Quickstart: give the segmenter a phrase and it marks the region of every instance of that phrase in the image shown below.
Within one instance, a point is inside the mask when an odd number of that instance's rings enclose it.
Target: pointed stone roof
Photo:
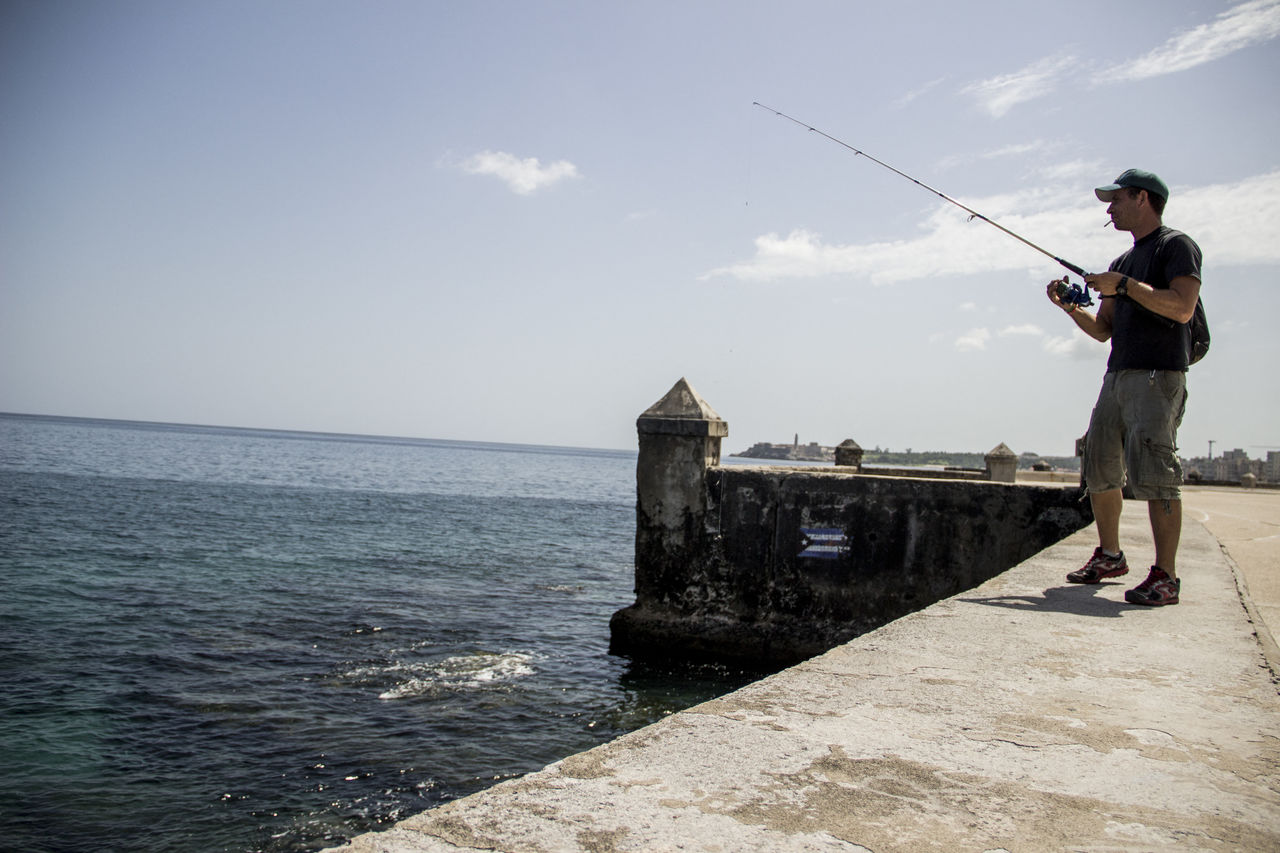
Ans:
[[[683,376],[666,395],[642,413],[637,423],[644,431],[666,433],[712,435],[727,436],[727,424],[697,392]]]
[[[1002,442],[986,454],[986,457],[1010,457],[1017,458],[1017,454],[1003,442]]]
[[[723,420],[702,398],[683,376],[665,396],[644,412],[640,417],[671,418],[683,418],[703,420]]]

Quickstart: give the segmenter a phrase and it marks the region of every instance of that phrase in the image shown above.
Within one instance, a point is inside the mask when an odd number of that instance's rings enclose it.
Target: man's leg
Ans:
[[[1120,488],[1101,492],[1090,492],[1090,500],[1099,537],[1099,545],[1103,550],[1113,554],[1120,553],[1119,526],[1123,505],[1123,493]]]
[[[1068,583],[1097,584],[1103,580],[1128,574],[1128,567],[1119,544],[1119,525],[1123,504],[1122,485],[1125,479],[1123,452],[1124,432],[1120,409],[1115,392],[1116,374],[1108,373],[1104,378],[1102,388],[1091,416],[1082,459],[1083,478],[1088,491],[1099,538],[1099,546],[1082,568],[1067,574]]]
[[[1175,573],[1175,560],[1180,537],[1182,512],[1181,500],[1172,499],[1168,500],[1157,499],[1148,502],[1151,523],[1156,552],[1156,562],[1145,581],[1125,593],[1126,602],[1145,606],[1160,606],[1176,604],[1180,601],[1180,582]]]
[[[1131,425],[1130,439],[1126,444],[1126,462],[1129,472],[1139,472],[1134,484],[1134,493],[1147,500],[1155,550],[1155,561],[1146,580],[1124,594],[1127,602],[1147,606],[1160,606],[1179,603],[1180,582],[1176,575],[1176,558],[1182,526],[1182,506],[1179,490],[1183,479],[1181,467],[1176,454],[1177,434],[1186,405],[1185,373],[1177,371],[1153,371],[1144,377],[1138,374],[1126,374],[1124,395],[1126,419]]]
[[[1099,546],[1082,568],[1067,575],[1067,582],[1073,583],[1096,584],[1105,579],[1128,574],[1127,562],[1119,547],[1119,524],[1123,503],[1122,489],[1112,489],[1099,492],[1090,492],[1090,499],[1099,536]]]
[[[1182,522],[1182,500],[1153,500],[1148,502],[1149,512],[1155,547],[1155,564],[1165,571],[1171,578],[1176,577],[1176,556],[1179,545]]]
[[[1122,488],[1126,478],[1124,451],[1125,432],[1119,396],[1116,392],[1119,374],[1109,372],[1104,378],[1097,402],[1091,414],[1082,461],[1083,477],[1090,499],[1101,549],[1112,554],[1120,554],[1119,526],[1123,505]]]

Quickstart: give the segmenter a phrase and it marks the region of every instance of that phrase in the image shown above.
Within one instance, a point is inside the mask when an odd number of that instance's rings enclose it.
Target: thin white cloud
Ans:
[[[1030,270],[1044,273],[1046,258],[987,224],[974,220],[954,206],[941,201],[918,226],[918,235],[898,240],[862,243],[829,243],[817,232],[799,228],[785,235],[771,233],[756,237],[754,257],[710,271],[701,278],[726,277],[755,282],[835,275],[862,278],[878,285],[938,277],[987,272]],[[1216,268],[1235,264],[1280,263],[1280,241],[1274,240],[1273,223],[1280,221],[1280,169],[1234,182],[1188,189],[1175,185],[1165,219],[1167,223],[1194,236]],[[1075,184],[962,201],[1013,231],[1064,258],[1088,266],[1115,255],[1115,234],[1102,228],[1108,221],[1101,204]]]
[[[754,258],[710,271],[704,278],[724,275],[746,281],[772,281],[782,279],[836,275],[866,278],[878,285],[952,275],[1043,268],[1044,257],[1018,244],[988,224],[974,220],[952,205],[940,202],[919,226],[919,236],[888,242],[828,244],[820,234],[799,228],[783,236],[774,232],[756,237]],[[1037,191],[1029,190],[1016,195],[965,202],[1010,229],[1068,256],[1088,257],[1083,247],[1103,236],[1098,224],[1103,218],[1096,201],[1060,196],[1047,198]]]
[[[1011,336],[1040,336],[1044,334],[1043,330],[1040,327],[1033,324],[1024,324],[1022,325],[1009,326],[1000,330],[998,334],[1002,337]]]
[[[1080,179],[1087,180],[1091,177],[1106,171],[1106,165],[1098,160],[1078,160],[1040,166],[1039,173],[1042,178],[1049,182],[1062,183],[1073,183]]]
[[[1250,0],[1239,4],[1216,16],[1211,22],[1177,33],[1163,44],[1138,58],[1114,65],[1092,75],[1094,85],[1130,82],[1182,71],[1216,60],[1240,50],[1280,37],[1280,0]],[[1065,54],[1040,60],[1017,71],[973,83],[961,89],[961,93],[975,98],[982,109],[998,119],[1017,105],[1048,95],[1070,78],[1083,76],[1075,70],[1083,64],[1076,57]]]
[[[1027,176],[1035,179],[1035,183],[1073,184],[1079,181],[1091,180],[1101,173],[1110,171],[1111,167],[1102,161],[1078,159],[1058,163],[1053,159],[1069,148],[1058,141],[1035,139],[1028,142],[1010,144],[991,150],[970,154],[950,155],[939,161],[939,170],[966,167],[976,162],[998,160],[1008,158],[1022,162]]]
[[[1017,143],[1004,146],[995,150],[986,152],[980,155],[981,159],[992,160],[1038,152],[1045,149],[1046,143],[1042,140],[1037,140],[1027,143]]]
[[[1062,356],[1074,360],[1085,360],[1092,361],[1096,360],[1100,349],[1107,345],[1097,341],[1085,334],[1077,328],[1073,330],[1069,336],[1046,336],[1042,343],[1044,351],[1054,355]]]
[[[1163,45],[1136,59],[1099,72],[1095,77],[1096,82],[1118,82],[1144,79],[1185,70],[1213,61],[1229,54],[1280,36],[1280,0],[1253,0],[1240,4],[1220,14],[1211,22],[1176,34]]]
[[[1063,54],[1051,57],[1047,57],[1010,74],[1001,75],[971,84],[962,89],[960,93],[974,97],[983,109],[996,118],[1002,117],[1018,104],[1044,96],[1056,89],[1061,78],[1077,65],[1076,56]]]
[[[939,164],[939,169],[952,169],[966,166],[977,161],[988,161],[1011,157],[1020,157],[1031,154],[1043,154],[1049,149],[1049,144],[1040,139],[1029,142],[1009,144],[993,150],[973,154],[957,155],[951,155],[942,159]]]
[[[1213,266],[1276,263],[1280,261],[1280,243],[1275,236],[1275,223],[1280,221],[1280,169],[1236,182],[1210,185],[1189,189],[1174,187],[1164,217],[1166,223],[1191,235],[1204,250],[1206,258]]]
[[[468,174],[493,176],[503,180],[514,193],[527,195],[565,179],[571,179],[579,176],[576,166],[568,161],[560,160],[544,166],[537,158],[520,158],[508,153],[499,151],[484,151],[467,158],[459,167]]]
[[[940,85],[946,80],[946,76],[937,78],[926,83],[917,88],[906,93],[895,102],[895,107],[902,108],[921,97]]]
[[[959,351],[978,351],[985,350],[987,343],[991,337],[991,333],[985,328],[980,327],[972,329],[958,337],[955,342],[955,348]]]

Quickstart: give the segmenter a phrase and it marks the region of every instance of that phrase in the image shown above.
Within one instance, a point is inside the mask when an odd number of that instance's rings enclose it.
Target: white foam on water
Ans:
[[[438,661],[407,665],[399,663],[387,668],[383,672],[401,672],[408,676],[393,687],[379,694],[379,698],[385,700],[400,699],[445,690],[483,689],[533,675],[536,671],[533,665],[534,655],[522,652],[477,652],[471,654],[454,656]]]

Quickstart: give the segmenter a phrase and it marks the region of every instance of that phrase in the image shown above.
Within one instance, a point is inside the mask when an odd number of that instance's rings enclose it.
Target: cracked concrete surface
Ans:
[[[1122,591],[1143,578],[1143,572],[1093,587],[1066,585],[1063,576],[1085,560],[1095,544],[1091,527],[979,587],[939,603],[784,672],[534,773],[402,821],[389,831],[359,836],[343,849],[352,853],[478,850],[525,851],[956,851],[1280,850],[1280,698],[1255,613],[1245,608],[1232,561],[1192,512],[1185,526],[1180,561],[1182,604],[1149,610],[1124,604]],[[1145,510],[1127,504],[1122,529],[1134,569],[1151,560]]]

